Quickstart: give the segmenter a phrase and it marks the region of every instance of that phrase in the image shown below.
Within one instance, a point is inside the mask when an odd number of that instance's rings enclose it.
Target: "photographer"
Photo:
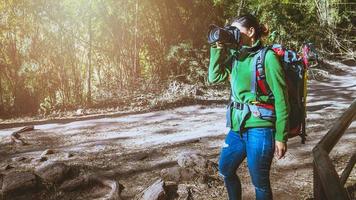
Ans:
[[[259,23],[258,19],[252,15],[249,14],[232,20],[231,25],[223,28],[216,27],[212,27],[209,33],[209,42],[211,46],[208,82],[215,83],[222,82],[230,78],[231,86],[231,101],[228,106],[227,115],[227,126],[231,128],[225,139],[225,143],[221,150],[219,164],[219,172],[224,178],[225,184],[228,194],[230,200],[241,199],[241,182],[236,174],[236,170],[246,157],[249,171],[255,190],[257,200],[268,199],[272,199],[272,194],[269,176],[272,159],[274,154],[279,159],[283,157],[287,149],[288,116],[289,108],[286,84],[283,70],[278,58],[274,52],[263,47],[261,41],[261,37],[269,34],[267,28]],[[271,93],[267,95],[259,91],[258,80],[254,80],[256,71],[256,55],[264,49],[266,49],[266,55],[262,64],[265,68],[265,79]]]

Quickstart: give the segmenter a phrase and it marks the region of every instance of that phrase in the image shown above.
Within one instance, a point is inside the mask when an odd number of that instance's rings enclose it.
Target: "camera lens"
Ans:
[[[208,43],[212,44],[218,41],[219,41],[220,37],[220,30],[221,28],[217,26],[213,25],[211,25],[208,33]]]
[[[211,31],[213,32],[210,33],[210,40],[216,42],[219,38],[219,31],[220,33],[219,29],[215,29]]]
[[[218,41],[229,45],[239,44],[240,35],[239,33],[239,29],[233,26],[226,26],[222,28],[218,26],[214,25],[210,25],[208,35],[208,43],[212,45]]]

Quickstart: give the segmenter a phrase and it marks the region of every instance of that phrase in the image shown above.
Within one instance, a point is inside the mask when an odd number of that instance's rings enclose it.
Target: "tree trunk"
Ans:
[[[134,38],[135,36],[134,41],[134,74],[136,74],[138,69],[137,68],[137,54],[138,56],[137,51],[137,28],[138,12],[138,0],[136,0],[135,13],[135,34]]]
[[[326,25],[330,27],[335,28],[338,19],[336,18],[339,16],[338,9],[338,1],[322,0],[315,0],[315,4],[317,8],[319,19],[321,25]],[[332,3],[335,2],[334,4]]]
[[[240,16],[241,12],[242,9],[243,11],[244,5],[244,0],[240,0],[240,2],[239,7],[237,12],[237,16]]]
[[[89,23],[88,27],[89,35],[89,43],[88,60],[88,67],[87,71],[88,71],[87,83],[88,87],[87,100],[87,105],[91,105],[92,100],[91,97],[91,72],[92,74],[91,69],[92,71],[91,62],[92,58],[91,54],[92,42],[92,23],[91,8],[91,4],[90,6],[89,13],[90,11],[89,18]]]
[[[3,94],[2,81],[1,74],[0,76],[0,115],[1,117],[4,113],[4,106],[5,106],[3,102]]]

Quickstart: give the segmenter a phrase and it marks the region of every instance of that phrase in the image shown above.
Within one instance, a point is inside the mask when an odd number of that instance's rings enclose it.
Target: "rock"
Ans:
[[[42,157],[43,157],[47,155],[53,154],[56,152],[52,149],[47,149],[39,156]]]
[[[159,179],[150,186],[140,194],[139,195],[136,199],[143,200],[166,200],[167,198],[167,196],[165,190],[165,183],[163,180]]]
[[[192,167],[198,169],[203,169],[207,167],[207,159],[205,159],[202,155],[193,153],[186,153],[184,154],[180,154],[177,159],[177,162],[180,167],[186,168],[190,168]]]
[[[62,182],[66,177],[69,173],[70,169],[68,166],[63,163],[59,162],[48,162],[50,163],[45,162],[35,170],[35,173],[42,179],[46,182],[50,183],[54,183],[57,184]]]
[[[5,193],[17,193],[23,191],[34,189],[37,187],[37,180],[35,175],[31,172],[21,172],[15,171],[13,172],[8,173],[10,174],[5,175],[3,179],[2,190]]]

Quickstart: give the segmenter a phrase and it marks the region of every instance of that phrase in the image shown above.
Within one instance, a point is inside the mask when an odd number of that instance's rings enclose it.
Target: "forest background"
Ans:
[[[278,35],[275,42],[281,43],[298,50],[305,41],[314,43],[321,57],[336,59],[350,59],[355,61],[356,5],[352,0],[286,0],[280,1],[272,0],[103,0],[1,0],[0,7],[0,118],[3,119],[40,114],[44,116],[69,110],[112,107],[118,109],[127,105],[154,106],[164,97],[177,100],[177,96],[171,93],[178,93],[186,87],[195,89],[195,94],[204,92],[209,85],[206,80],[209,57],[209,46],[207,42],[207,32],[210,24],[224,25],[230,18],[245,13],[253,13],[273,31],[277,31]]]

